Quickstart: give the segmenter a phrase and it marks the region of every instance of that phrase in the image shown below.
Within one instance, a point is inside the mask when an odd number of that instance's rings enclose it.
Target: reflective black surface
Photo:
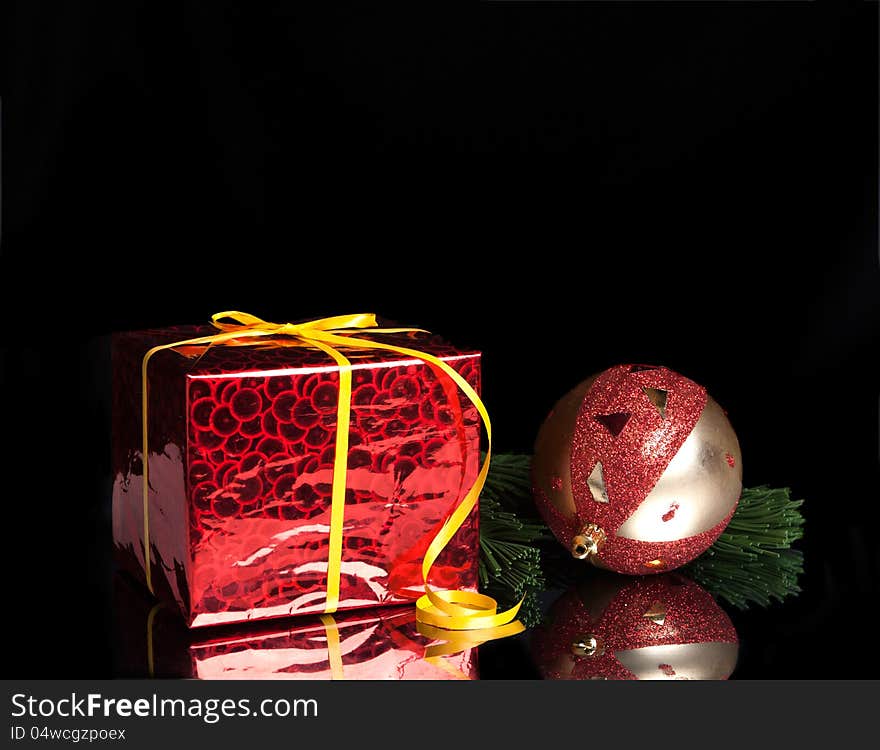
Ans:
[[[459,669],[462,663],[472,664],[480,679],[558,679],[561,661],[574,679],[725,679],[751,679],[778,676],[814,677],[823,655],[813,639],[813,618],[803,616],[806,599],[790,598],[784,604],[744,611],[714,603],[708,593],[678,573],[639,579],[595,571],[588,571],[566,589],[549,589],[538,596],[544,618],[519,636],[481,644],[473,656],[457,656],[450,660]],[[122,677],[171,677],[291,679],[330,678],[324,625],[315,617],[304,616],[244,625],[187,630],[179,616],[168,608],[158,609],[143,587],[121,574],[113,578],[113,615],[107,654],[111,656],[107,675]],[[418,636],[411,607],[399,606],[337,614],[346,679],[447,678],[442,671],[425,667],[402,672],[399,667],[417,660],[431,640]],[[603,645],[601,660],[569,655],[572,634],[597,636]],[[697,644],[697,649],[713,643],[731,644],[732,649],[719,668],[717,654],[675,653],[675,649]],[[851,662],[841,668],[865,675],[874,663],[872,653],[854,650]],[[635,673],[620,668],[621,659],[631,669],[632,655],[647,650],[650,669]],[[672,649],[666,656],[655,657],[649,649]],[[608,619],[607,611],[627,612],[627,617]],[[387,650],[401,647],[401,638],[407,645],[395,655]],[[389,628],[402,634],[389,640]]]

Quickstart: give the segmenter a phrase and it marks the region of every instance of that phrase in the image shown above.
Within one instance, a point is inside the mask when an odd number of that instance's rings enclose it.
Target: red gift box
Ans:
[[[115,671],[118,677],[139,677],[217,679],[306,679],[421,680],[477,679],[477,648],[470,647],[456,653],[432,656],[430,648],[438,643],[418,632],[414,607],[366,609],[330,615],[298,617],[286,620],[188,631],[170,608],[152,604],[119,575],[114,582],[118,635],[116,640]]]
[[[184,345],[155,352],[148,364],[149,493],[146,508],[143,501],[142,361],[150,349],[217,332],[206,325],[117,334],[113,341],[114,390],[113,403],[113,524],[115,545],[121,564],[147,580],[158,598],[177,602],[189,627],[326,611],[327,603],[329,537],[341,367],[326,352],[281,335],[215,345]],[[480,418],[476,408],[437,366],[393,351],[343,347],[352,374],[338,610],[410,601],[425,591],[420,569],[428,545],[474,483],[479,469]],[[473,511],[438,557],[428,579],[434,588],[476,590],[478,549],[477,510]],[[361,337],[434,355],[459,373],[475,390],[479,389],[480,353],[460,350],[424,332],[366,333]],[[150,554],[144,553],[145,526]]]

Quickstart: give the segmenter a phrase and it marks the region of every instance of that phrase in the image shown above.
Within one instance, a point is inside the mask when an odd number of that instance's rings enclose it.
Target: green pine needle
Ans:
[[[800,510],[803,500],[791,500],[789,489],[760,486],[743,490],[737,509],[729,525],[707,552],[684,568],[684,572],[718,597],[741,609],[748,608],[752,604],[767,606],[774,600],[781,601],[787,596],[799,593],[798,579],[803,570],[803,555],[799,550],[791,549],[792,544],[803,537],[804,518]]]
[[[550,532],[535,512],[531,502],[530,479],[530,456],[501,454],[493,457],[486,484],[480,498],[480,541],[481,549],[479,571],[481,588],[508,606],[524,598],[518,617],[527,627],[537,623],[541,617],[535,594],[547,588],[541,562],[541,552],[536,543],[552,538]]]
[[[528,626],[537,623],[541,617],[536,595],[548,584],[561,585],[572,579],[572,561],[552,542],[553,536],[541,519],[532,501],[530,475],[531,456],[520,454],[494,455],[480,502],[480,536],[481,550],[479,572],[481,588],[507,606],[524,598],[519,617]],[[798,580],[803,568],[802,552],[790,548],[803,534],[802,501],[791,500],[789,489],[762,486],[743,490],[737,510],[726,530],[706,553],[682,570],[716,596],[741,609],[754,605],[765,606],[800,592]]]

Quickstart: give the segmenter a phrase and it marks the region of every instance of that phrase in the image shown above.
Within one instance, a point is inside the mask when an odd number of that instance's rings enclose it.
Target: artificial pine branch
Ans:
[[[541,562],[541,552],[536,543],[553,537],[535,512],[529,513],[528,508],[531,503],[530,482],[530,457],[511,454],[501,454],[493,457],[487,481],[480,498],[480,552],[479,575],[481,588],[508,606],[523,598],[519,618],[527,627],[537,623],[541,616],[535,595],[546,587]]]
[[[531,498],[530,467],[531,457],[523,454],[499,454],[494,456],[480,502],[480,583],[482,589],[507,605],[525,597],[519,617],[528,627],[541,617],[536,596],[547,584],[566,585],[580,569],[561,549],[539,516]],[[802,552],[790,548],[792,544],[803,536],[803,517],[799,509],[803,501],[791,501],[789,488],[760,487],[744,489],[736,512],[726,530],[709,550],[682,570],[716,596],[743,610],[752,604],[764,606],[800,591],[797,581],[803,567]]]
[[[798,579],[803,569],[803,556],[799,550],[791,549],[791,545],[803,536],[804,517],[799,509],[804,501],[791,499],[789,488],[759,487],[744,489],[736,511],[728,526],[708,551],[684,568],[683,572],[720,598],[741,609],[747,608],[752,603],[767,607],[773,600],[782,601],[786,596],[800,592]]]

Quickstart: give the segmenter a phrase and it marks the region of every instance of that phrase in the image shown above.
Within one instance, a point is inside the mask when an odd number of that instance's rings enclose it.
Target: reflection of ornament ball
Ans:
[[[741,493],[742,464],[738,440],[723,410],[700,385],[666,368],[641,365],[620,365],[587,379],[562,398],[547,418],[538,434],[533,465],[533,484],[536,503],[549,527],[575,557],[589,560],[594,565],[627,574],[659,573],[681,566],[708,549],[729,522]]]
[[[544,679],[726,679],[733,671],[737,661],[738,643],[736,632],[728,616],[707,592],[684,577],[674,573],[646,578],[626,578],[596,571],[584,582],[568,591],[552,606],[546,623],[535,630],[532,645],[536,664]]]

